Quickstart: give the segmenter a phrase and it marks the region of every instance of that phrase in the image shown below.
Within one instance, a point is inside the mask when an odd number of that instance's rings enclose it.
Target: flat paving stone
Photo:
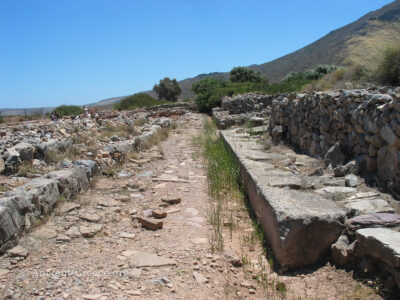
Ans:
[[[159,267],[163,266],[176,265],[176,262],[173,260],[168,258],[164,258],[159,256],[155,254],[148,253],[141,251],[134,251],[130,259],[129,266],[132,268],[153,267]]]

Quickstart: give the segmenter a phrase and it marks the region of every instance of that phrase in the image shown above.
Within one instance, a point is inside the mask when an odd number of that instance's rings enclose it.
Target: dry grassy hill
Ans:
[[[400,44],[400,0],[397,0],[375,11],[371,12],[350,24],[331,32],[315,42],[303,48],[285,56],[264,64],[248,66],[251,68],[261,72],[268,77],[270,81],[275,82],[280,80],[288,73],[292,71],[303,71],[308,70],[319,64],[334,64],[344,66],[355,64],[361,64],[371,67],[375,67],[382,54],[382,50],[389,45],[396,44]],[[179,82],[182,89],[182,93],[180,98],[193,97],[194,95],[190,88],[193,83],[207,77],[211,77],[225,79],[229,78],[229,73],[216,73],[202,74],[195,77],[186,79]],[[151,91],[145,91],[152,96],[157,97],[155,93]]]

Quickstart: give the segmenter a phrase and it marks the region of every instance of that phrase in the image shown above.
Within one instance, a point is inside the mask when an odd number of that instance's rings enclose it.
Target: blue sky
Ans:
[[[391,2],[386,0],[329,0],[325,1],[305,0],[283,0],[279,1],[261,0],[145,0],[0,0],[0,108],[12,108],[55,106],[62,104],[76,104],[81,105],[109,98],[151,89],[159,79],[168,76],[179,80],[214,71],[230,71],[233,67],[264,63],[303,47],[333,30],[352,22],[368,12]]]

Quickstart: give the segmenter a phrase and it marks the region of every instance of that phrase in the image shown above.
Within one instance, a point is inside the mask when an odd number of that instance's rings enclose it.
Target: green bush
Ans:
[[[132,110],[143,107],[146,107],[158,105],[169,103],[170,102],[157,100],[150,96],[150,95],[142,93],[138,93],[133,95],[125,98],[120,102],[115,105],[114,108],[120,111],[123,110]]]
[[[400,85],[400,45],[395,47],[390,47],[385,50],[383,58],[379,64],[378,73],[381,83],[385,84],[396,85]]]
[[[214,93],[220,89],[228,87],[230,83],[227,81],[218,79],[210,78],[206,78],[192,84],[191,90],[196,94],[195,102],[198,107],[200,112],[204,112],[208,113],[211,112],[212,108],[220,105],[221,100],[216,97],[210,98]]]
[[[201,112],[210,113],[214,107],[217,107],[221,105],[221,101],[224,96],[231,96],[251,92],[259,92],[267,94],[274,94],[298,91],[306,84],[310,83],[312,81],[305,79],[300,79],[277,83],[269,84],[266,82],[233,82],[210,78],[206,78],[198,82],[197,82],[192,85],[192,90],[196,95],[195,102]]]
[[[294,81],[292,80],[297,81],[305,79],[310,80],[317,80],[330,73],[336,70],[341,68],[341,67],[334,65],[328,65],[320,64],[322,65],[317,65],[314,69],[303,72],[291,72],[286,75],[283,79],[282,82]]]
[[[84,112],[82,108],[80,106],[72,105],[63,105],[56,107],[56,108],[53,112],[62,116],[80,115],[81,114]]]
[[[259,72],[257,72],[252,69],[244,67],[234,67],[230,72],[230,81],[233,82],[268,82],[268,79],[263,75]]]
[[[159,81],[159,84],[154,85],[153,90],[157,93],[160,100],[164,99],[170,101],[174,101],[174,102],[178,100],[178,97],[181,93],[181,89],[176,79],[171,79],[167,77]]]

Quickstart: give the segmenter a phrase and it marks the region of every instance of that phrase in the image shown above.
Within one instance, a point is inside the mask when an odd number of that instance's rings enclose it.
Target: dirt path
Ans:
[[[208,221],[209,201],[207,180],[202,162],[192,144],[192,139],[201,132],[205,116],[195,114],[188,114],[179,119],[177,129],[171,132],[167,140],[142,153],[123,166],[124,170],[134,175],[115,179],[102,176],[90,192],[80,196],[76,201],[61,204],[53,215],[40,227],[20,240],[20,244],[24,249],[12,256],[6,255],[0,258],[0,288],[5,298],[19,299],[226,299],[307,298],[340,299],[357,289],[359,284],[352,281],[351,274],[326,266],[311,274],[281,277],[265,269],[268,265],[259,245],[254,239],[252,225],[245,208],[233,203],[235,231],[224,229],[225,249],[233,248],[237,253],[225,257],[224,253],[210,253],[210,239],[212,228]],[[149,219],[163,222],[163,228],[154,232],[142,227],[136,217],[151,214],[151,210],[167,211],[167,218],[158,220]],[[162,199],[182,198],[180,203],[164,207]],[[259,272],[266,272],[268,277],[266,290],[260,282]],[[243,267],[234,267],[231,263],[240,265],[244,262]],[[279,282],[285,283],[277,288]]]

